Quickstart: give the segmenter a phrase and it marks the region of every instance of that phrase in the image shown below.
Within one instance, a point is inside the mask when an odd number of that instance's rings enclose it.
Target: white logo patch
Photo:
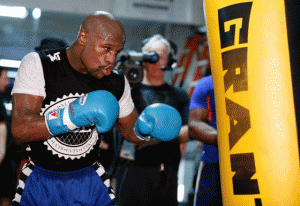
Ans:
[[[50,58],[51,62],[52,62],[56,61],[54,60],[60,61],[60,55],[59,57],[60,52],[57,52],[53,54],[53,56],[50,54],[46,55]]]
[[[87,128],[79,128],[73,132],[51,137],[44,141],[44,144],[47,145],[47,149],[51,151],[53,155],[57,155],[61,158],[69,159],[75,159],[75,158],[79,159],[86,156],[92,150],[98,139],[98,134],[95,127],[89,127]],[[56,110],[63,108],[67,106],[72,102],[78,98],[81,97],[79,102],[84,104],[88,95],[80,94],[76,93],[75,95],[71,94],[68,96],[64,95],[61,99],[59,98],[55,101],[51,101],[49,105],[45,105],[41,112],[41,115],[52,114],[55,119]]]

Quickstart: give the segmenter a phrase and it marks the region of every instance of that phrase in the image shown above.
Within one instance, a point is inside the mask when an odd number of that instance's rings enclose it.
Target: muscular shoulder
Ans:
[[[36,52],[33,52],[29,53],[23,57],[21,65],[23,62],[23,66],[25,64],[32,64],[38,62],[40,62],[40,57],[38,53]]]

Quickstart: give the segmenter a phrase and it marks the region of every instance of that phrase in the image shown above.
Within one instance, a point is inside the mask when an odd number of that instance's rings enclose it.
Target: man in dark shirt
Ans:
[[[148,206],[153,205],[175,206],[178,205],[177,198],[177,175],[180,159],[180,143],[188,141],[187,130],[189,99],[188,94],[184,91],[167,84],[164,79],[165,72],[162,68],[166,67],[170,60],[170,54],[172,50],[170,43],[160,35],[155,35],[148,39],[146,44],[142,48],[142,52],[156,52],[160,59],[155,63],[143,63],[145,74],[142,83],[131,84],[132,88],[131,94],[133,101],[139,114],[149,105],[156,103],[164,103],[177,109],[182,118],[182,127],[179,136],[175,139],[169,142],[155,140],[155,139],[135,145],[135,149],[134,160],[123,162],[118,169],[117,176],[117,204],[121,206],[138,205]]]
[[[8,154],[8,148],[12,143],[12,139],[9,132],[10,124],[9,118],[3,101],[3,94],[5,90],[9,83],[9,79],[7,76],[7,71],[4,67],[0,67],[0,184],[2,187],[0,194],[0,205],[10,205],[14,194],[14,186],[13,182],[14,178],[14,173],[12,170],[10,159],[11,159],[11,155]]]

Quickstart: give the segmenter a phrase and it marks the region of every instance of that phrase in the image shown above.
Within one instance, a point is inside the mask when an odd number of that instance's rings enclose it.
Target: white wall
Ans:
[[[4,17],[0,17],[0,50],[1,54],[0,58],[7,58],[15,60],[19,60],[29,52],[34,50],[34,47],[38,46],[42,38],[51,36],[60,38],[64,40],[69,44],[72,44],[75,40],[79,29],[82,22],[87,15],[72,14],[68,14],[60,12],[42,12],[41,18],[35,21],[29,14],[26,19],[16,19]],[[148,21],[125,19],[119,19],[124,27],[126,34],[126,43],[124,49],[139,50],[142,40],[154,34],[159,33],[172,40],[177,44],[179,48],[182,48],[187,37],[193,33],[191,26],[180,24],[161,23],[157,21]]]
[[[204,24],[203,4],[203,0],[148,0],[147,1],[143,0],[0,0],[0,5],[13,6],[23,6],[29,9],[39,8],[45,11],[59,12],[76,14],[87,15],[99,10],[111,12],[111,13],[120,18],[148,20],[152,21],[155,20],[162,22],[177,23],[181,23],[200,26]],[[139,7],[135,6],[137,5],[142,5]]]
[[[114,7],[113,6],[115,2],[115,0],[0,0],[0,5],[15,6],[23,6],[29,9],[39,8],[45,11],[49,11],[60,12],[78,14],[87,14],[92,13],[96,10],[110,11],[110,9]]]
[[[24,19],[17,19],[5,17],[0,17],[0,59],[4,59],[21,60],[27,53],[34,51],[34,48],[39,45],[42,38],[49,37],[57,37],[63,39],[70,45],[75,41],[82,21],[86,18],[87,14],[81,14],[74,12],[70,9],[77,1],[78,7],[84,3],[85,7],[79,7],[85,11],[90,11],[93,6],[87,6],[101,3],[103,10],[109,10],[111,1],[87,0],[74,0],[60,1],[61,5],[57,6],[58,0],[47,1],[27,0],[13,0],[9,1],[5,0],[0,0],[0,5],[5,3],[7,5],[22,5],[26,4],[28,7],[28,16]],[[194,33],[194,26],[183,24],[177,24],[157,21],[157,20],[150,21],[127,18],[118,18],[124,27],[126,34],[126,42],[124,50],[131,50],[140,51],[140,47],[142,40],[154,34],[160,34],[171,40],[177,44],[179,50],[183,47],[188,37]],[[42,10],[42,14],[40,18],[36,20],[31,16],[34,6],[40,6],[43,8],[49,8],[46,10],[68,10],[71,12],[51,11]],[[171,73],[167,71],[166,78],[167,82],[171,82]],[[180,51],[179,51],[176,57],[180,56]],[[70,3],[69,7],[66,6],[68,2]],[[32,2],[38,2],[36,5]]]

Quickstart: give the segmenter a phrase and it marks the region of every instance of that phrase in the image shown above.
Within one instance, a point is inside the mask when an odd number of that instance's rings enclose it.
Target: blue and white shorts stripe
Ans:
[[[93,205],[109,206],[115,204],[115,195],[110,184],[110,180],[103,167],[98,161],[91,166],[79,170],[64,172],[59,172],[47,170],[36,165],[31,161],[30,161],[23,166],[18,183],[16,194],[12,202],[12,206],[19,205],[41,205],[45,206],[52,205],[65,206],[88,205],[95,206]]]

